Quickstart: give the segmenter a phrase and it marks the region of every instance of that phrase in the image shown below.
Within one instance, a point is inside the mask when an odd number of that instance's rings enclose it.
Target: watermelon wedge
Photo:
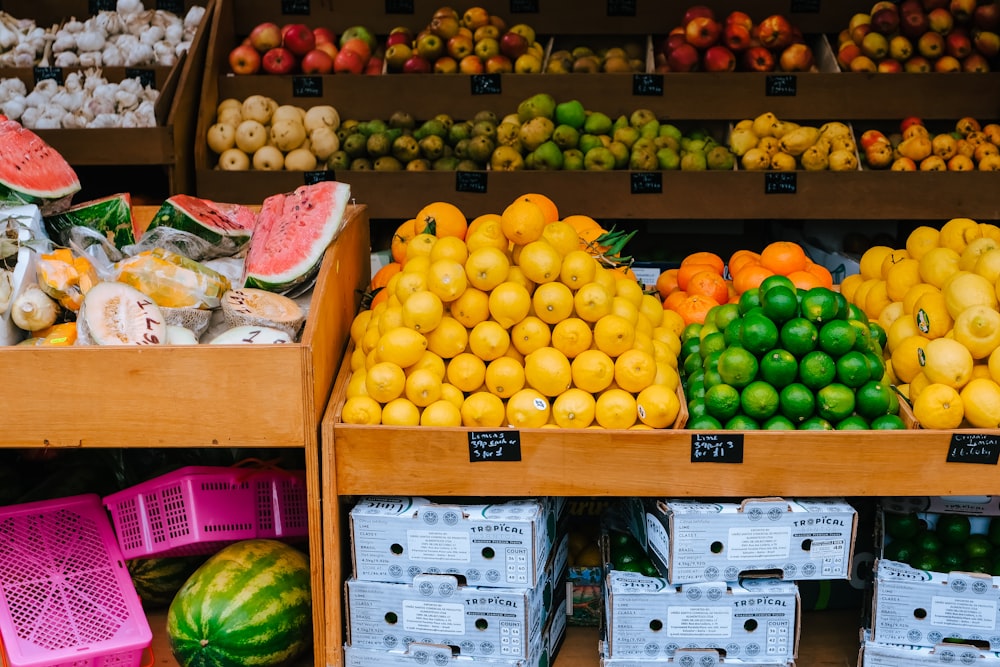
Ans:
[[[274,195],[264,200],[249,245],[244,267],[243,281],[245,286],[283,293],[314,277],[319,268],[324,253],[343,227],[345,210],[350,198],[350,185],[335,181],[325,181],[301,186],[291,193]]]
[[[9,205],[36,204],[44,213],[50,210],[60,210],[67,206],[72,196],[81,190],[81,184],[74,170],[59,153],[32,131],[0,114],[0,206]]]
[[[249,208],[240,204],[222,203],[183,194],[177,194],[166,199],[149,223],[147,231],[159,226],[170,227],[191,233],[214,245],[219,245],[228,241],[240,247],[250,239],[256,218],[255,213]]]
[[[113,195],[77,204],[59,213],[45,217],[44,222],[50,237],[56,239],[63,245],[68,245],[68,232],[74,227],[86,227],[100,232],[119,249],[134,243],[137,235],[132,214],[130,193],[119,193]]]

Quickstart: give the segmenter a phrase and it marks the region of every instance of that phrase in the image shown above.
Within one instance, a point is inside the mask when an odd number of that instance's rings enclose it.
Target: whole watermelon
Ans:
[[[179,589],[202,563],[208,558],[204,555],[174,557],[129,559],[126,563],[132,582],[144,608],[149,609],[164,608],[168,606]]]
[[[305,555],[293,547],[275,540],[254,539],[233,543],[213,555],[195,571],[176,594],[167,612],[167,632],[171,651],[181,667],[273,667],[287,663],[305,652],[312,644],[312,617],[309,562]]]

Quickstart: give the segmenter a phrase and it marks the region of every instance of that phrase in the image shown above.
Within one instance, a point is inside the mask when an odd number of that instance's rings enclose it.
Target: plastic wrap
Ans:
[[[147,295],[159,306],[178,308],[192,307],[213,309],[219,307],[222,295],[231,287],[228,278],[196,261],[168,250],[156,247],[115,263],[116,279],[133,287]]]

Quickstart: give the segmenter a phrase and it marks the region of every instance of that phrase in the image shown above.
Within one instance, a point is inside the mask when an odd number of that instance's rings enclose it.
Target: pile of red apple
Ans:
[[[671,29],[667,36],[657,43],[654,50],[656,72],[682,72],[705,71],[715,72],[752,71],[768,72],[775,71],[794,72],[811,70],[815,64],[812,48],[805,42],[802,33],[782,14],[773,14],[755,23],[746,12],[735,10],[719,18],[711,8],[703,5],[692,5],[685,11],[681,24]]]
[[[505,19],[480,7],[472,7],[461,13],[446,5],[436,10],[425,28],[415,34],[407,27],[395,27],[387,37],[385,59],[387,71],[393,73],[458,73],[469,74],[492,73],[541,73],[545,50],[537,40],[534,29],[523,23],[507,27]]]
[[[241,75],[263,73],[280,75],[295,74],[320,75],[336,73],[369,74],[382,74],[383,61],[377,40],[369,30],[362,26],[353,26],[345,30],[338,39],[332,30],[323,26],[312,28],[302,23],[290,23],[282,25],[272,22],[262,22],[254,27],[248,36],[229,53],[228,60],[233,73]]]
[[[859,72],[989,72],[1000,50],[1000,4],[995,0],[904,0],[898,4],[885,0],[875,2],[870,12],[853,14],[848,26],[838,34],[837,60],[843,70]]]

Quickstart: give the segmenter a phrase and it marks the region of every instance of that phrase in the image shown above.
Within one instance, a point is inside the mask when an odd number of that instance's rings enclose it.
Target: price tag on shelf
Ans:
[[[413,0],[385,0],[385,14],[406,14],[411,15],[415,13],[414,3]]]
[[[794,97],[797,93],[797,77],[792,74],[781,74],[777,75],[767,75],[765,85],[765,96],[774,97],[780,96],[785,97]]]
[[[820,0],[791,0],[790,7],[790,13],[819,13],[821,9],[821,4]]]
[[[513,461],[521,461],[521,453],[520,432],[515,430],[499,430],[495,431],[472,431],[468,432],[469,457],[470,462]]]
[[[971,463],[995,465],[1000,461],[1000,435],[965,432],[956,432],[951,435],[946,462],[961,463]]]
[[[740,433],[730,433],[708,434],[693,433],[691,437],[691,463],[698,463],[704,462],[711,463],[743,463],[744,435]]]
[[[95,15],[102,11],[115,11],[117,4],[116,0],[89,0],[88,5],[88,10],[91,15]]]
[[[607,17],[634,17],[636,14],[636,0],[607,0],[606,13]]]
[[[471,95],[498,95],[502,93],[501,75],[498,73],[490,73],[488,74],[474,74],[470,76]]]
[[[184,4],[182,0],[156,0],[156,9],[169,12],[179,16],[184,16]]]
[[[487,171],[456,171],[456,181],[455,188],[456,192],[463,192],[479,194],[487,194]]]
[[[633,74],[633,96],[663,96],[664,92],[664,78],[662,74]]]
[[[512,14],[524,13],[537,14],[539,11],[539,4],[537,0],[510,0],[509,5],[509,9]]]
[[[310,15],[311,13],[310,0],[281,0],[281,13],[285,15]]]
[[[155,88],[155,73],[152,69],[146,68],[129,67],[125,68],[125,78],[134,78],[139,79],[140,84],[144,87],[148,87]]]
[[[303,172],[304,185],[310,185],[325,181],[336,181],[336,175],[334,170],[313,170]]]
[[[57,84],[62,85],[64,84],[63,69],[60,67],[45,67],[37,66],[33,68],[34,79],[36,84],[40,81],[48,79],[55,80]]]
[[[765,172],[765,194],[796,194],[797,190],[797,175],[793,172]]]
[[[292,79],[292,93],[294,97],[322,97],[323,91],[323,84],[321,76],[295,75]]]
[[[630,177],[630,186],[631,194],[659,194],[663,192],[662,177],[662,172],[631,172]]]

